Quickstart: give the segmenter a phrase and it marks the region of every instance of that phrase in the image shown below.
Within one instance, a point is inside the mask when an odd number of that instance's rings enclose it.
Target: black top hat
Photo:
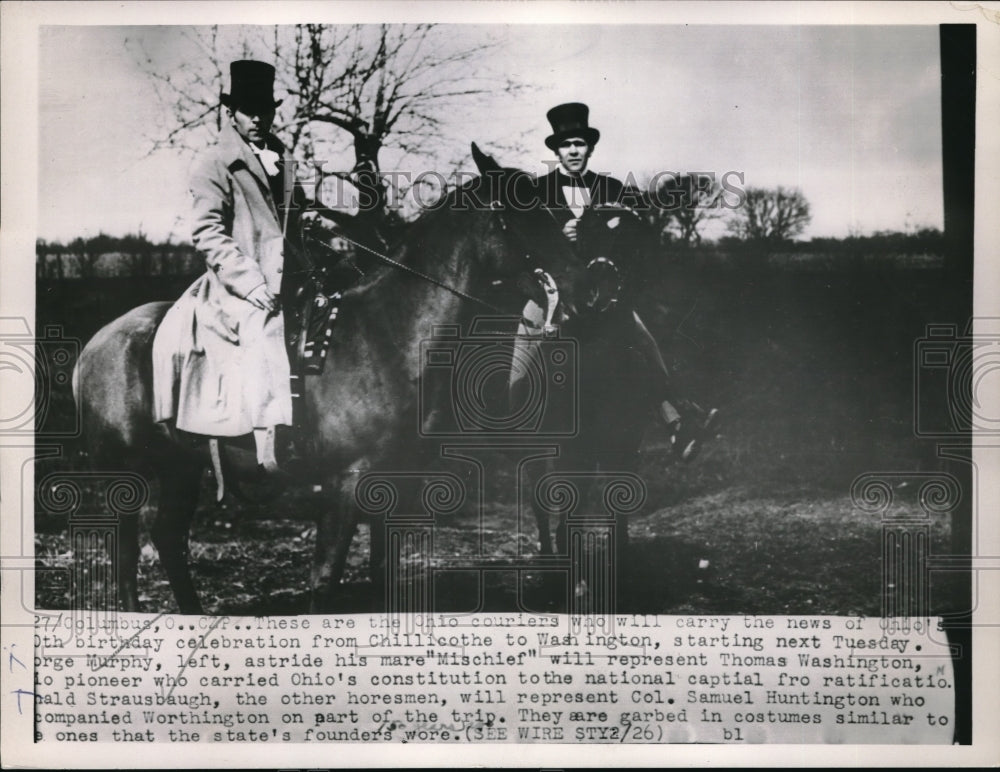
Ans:
[[[264,110],[270,110],[280,105],[282,100],[275,100],[273,94],[275,71],[273,66],[264,62],[252,60],[239,60],[230,63],[231,94],[223,93],[220,98],[223,104],[230,107]]]
[[[553,134],[546,138],[545,145],[554,151],[563,139],[574,136],[583,138],[592,148],[600,138],[599,130],[588,125],[589,109],[587,105],[580,103],[567,103],[558,105],[547,112],[547,117],[552,127]]]

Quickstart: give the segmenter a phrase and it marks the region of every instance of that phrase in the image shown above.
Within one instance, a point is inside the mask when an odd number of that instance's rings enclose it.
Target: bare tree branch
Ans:
[[[803,232],[811,220],[811,212],[810,205],[801,191],[797,189],[788,189],[780,186],[776,189],[746,188],[744,205],[734,213],[728,224],[730,231],[740,238],[750,241],[782,241],[789,240]]]
[[[324,169],[326,174],[357,184],[367,184],[385,193],[380,175],[383,151],[390,148],[394,158],[404,158],[415,168],[431,169],[452,164],[459,147],[464,156],[467,138],[458,134],[463,113],[494,94],[516,95],[527,87],[488,67],[488,55],[499,47],[495,39],[458,43],[451,32],[432,24],[404,25],[328,25],[302,24],[270,27],[235,26],[194,28],[183,36],[187,55],[182,65],[165,73],[158,70],[140,41],[131,41],[134,57],[147,74],[165,113],[148,141],[150,153],[165,149],[188,151],[207,144],[222,120],[218,97],[227,78],[228,61],[239,58],[262,58],[276,64],[276,95],[283,98],[275,124],[285,133],[299,160],[308,163],[319,158],[341,156],[347,148],[354,147],[353,168]]]
[[[666,174],[651,182],[648,194],[651,205],[648,211],[648,217],[653,225],[659,230],[661,241],[677,242],[686,246],[698,246],[701,242],[701,228],[707,221],[721,217],[720,205],[722,194],[721,186],[712,174]]]

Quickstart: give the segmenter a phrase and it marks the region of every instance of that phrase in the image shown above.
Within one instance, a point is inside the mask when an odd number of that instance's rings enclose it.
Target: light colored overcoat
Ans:
[[[205,259],[208,271],[193,283],[167,314],[154,339],[154,408],[156,420],[175,418],[178,429],[211,436],[235,436],[248,433],[255,427],[292,423],[289,365],[284,338],[284,321],[281,312],[269,315],[244,298],[262,283],[277,297],[281,289],[287,247],[298,226],[296,204],[305,197],[295,194],[294,161],[281,143],[271,135],[266,144],[283,158],[278,177],[270,179],[258,157],[230,124],[223,127],[218,142],[195,163],[190,180],[192,203],[192,234],[195,247]]]

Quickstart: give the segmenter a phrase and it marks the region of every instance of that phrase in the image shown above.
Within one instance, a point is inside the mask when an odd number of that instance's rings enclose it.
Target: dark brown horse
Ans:
[[[575,398],[578,410],[574,433],[558,443],[558,453],[526,481],[538,527],[541,553],[560,555],[569,560],[570,572],[568,607],[575,613],[613,613],[618,606],[628,555],[628,517],[645,503],[646,486],[638,474],[641,444],[658,402],[657,378],[637,342],[637,330],[626,273],[615,262],[637,258],[628,254],[632,244],[641,244],[646,235],[639,219],[632,214],[613,210],[590,214],[591,226],[603,229],[605,220],[614,220],[619,235],[617,248],[596,248],[614,257],[594,256],[587,246],[579,249],[576,270],[561,271],[559,306],[556,310],[560,338],[573,341],[575,361]],[[544,339],[538,344],[542,353],[554,345]],[[554,545],[550,529],[553,516],[556,521]]]
[[[315,557],[311,578],[313,610],[327,609],[336,592],[359,517],[354,491],[361,475],[369,469],[410,469],[420,457],[418,387],[422,374],[421,345],[436,325],[465,323],[483,308],[457,293],[482,293],[500,280],[510,280],[526,268],[525,255],[507,231],[532,214],[512,209],[498,216],[506,178],[496,175],[480,177],[452,195],[444,205],[418,219],[390,257],[452,288],[419,279],[411,273],[387,266],[362,285],[343,293],[338,324],[324,374],[308,378],[304,399],[312,482],[321,482],[327,497],[318,520]],[[135,468],[158,479],[160,495],[151,534],[182,613],[201,613],[202,606],[190,573],[187,556],[190,524],[198,501],[200,481],[209,459],[204,443],[181,442],[166,427],[152,422],[152,340],[170,303],[152,303],[136,308],[102,328],[81,352],[74,374],[74,390],[82,415],[84,436],[94,467],[106,469]],[[137,580],[138,526],[134,518],[120,525],[118,551],[119,599],[126,611],[139,609]],[[383,549],[381,528],[372,528],[372,566],[378,566]]]
[[[589,209],[580,221],[576,246],[570,246],[555,219],[539,204],[526,211],[515,203],[531,200],[530,184],[522,173],[499,168],[491,158],[480,158],[480,170],[506,180],[502,189],[500,219],[513,223],[506,231],[514,248],[528,254],[531,267],[544,270],[554,282],[557,294],[530,293],[542,310],[535,322],[550,318],[557,323],[557,335],[549,338],[538,330],[514,350],[528,362],[524,370],[537,372],[536,386],[551,376],[568,375],[572,383],[562,388],[533,390],[535,399],[572,402],[572,406],[547,404],[544,410],[570,425],[545,427],[534,440],[538,446],[550,445],[553,454],[523,467],[522,504],[534,512],[542,556],[557,556],[556,565],[569,566],[567,606],[575,612],[607,613],[615,608],[628,550],[628,517],[645,503],[646,487],[638,475],[641,443],[662,398],[659,380],[640,341],[633,306],[636,289],[647,269],[653,234],[634,210],[618,205]],[[514,388],[509,411],[525,410],[532,397]],[[556,522],[554,541],[551,525]]]
[[[370,470],[426,469],[428,454],[435,455],[436,445],[422,440],[420,421],[433,421],[436,414],[453,412],[450,388],[423,388],[422,345],[439,325],[457,325],[464,330],[482,307],[467,296],[487,293],[499,280],[511,285],[541,262],[569,280],[575,259],[545,211],[521,206],[529,179],[522,173],[501,169],[472,146],[482,176],[449,197],[446,203],[413,224],[391,258],[448,286],[426,281],[408,272],[388,267],[343,295],[338,324],[324,374],[307,379],[304,399],[311,473],[307,482],[323,484],[311,582],[313,611],[328,610],[337,593],[351,542],[361,517],[356,492],[359,480]],[[204,444],[180,440],[167,427],[152,422],[152,340],[169,303],[151,303],[135,309],[102,328],[81,352],[74,375],[74,389],[81,411],[84,435],[94,466],[105,469],[135,468],[159,480],[159,498],[151,534],[181,612],[201,614],[202,608],[188,565],[188,539],[202,476],[210,460]],[[632,359],[610,324],[602,333],[587,329],[580,372],[589,384],[581,392],[581,430],[563,444],[557,470],[632,469],[648,410],[638,408]],[[119,525],[118,561],[119,599],[125,610],[138,610],[138,524],[135,517]],[[385,530],[372,527],[371,562],[374,580],[384,579]],[[552,551],[547,515],[538,510],[542,552]],[[524,297],[510,292],[508,310],[519,311]],[[428,396],[441,402],[439,411],[417,402]]]

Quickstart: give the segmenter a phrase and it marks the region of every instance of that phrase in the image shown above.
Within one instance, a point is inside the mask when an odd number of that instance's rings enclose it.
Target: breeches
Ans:
[[[537,360],[542,339],[542,328],[546,311],[530,299],[524,308],[514,341],[511,369],[509,374],[508,393],[509,403],[512,409],[516,409],[525,404],[531,387],[530,380],[533,372],[538,366]]]
[[[512,363],[509,379],[509,395],[511,406],[524,404],[526,391],[529,387],[528,377],[538,355],[542,339],[541,332],[545,311],[533,301],[529,300],[522,313],[523,320],[519,325],[514,343]],[[633,324],[626,325],[624,344],[633,346],[643,361],[653,392],[657,395],[658,401],[672,403],[666,410],[676,415],[675,407],[679,398],[674,387],[673,382],[657,343],[638,315],[634,310],[631,314]]]

